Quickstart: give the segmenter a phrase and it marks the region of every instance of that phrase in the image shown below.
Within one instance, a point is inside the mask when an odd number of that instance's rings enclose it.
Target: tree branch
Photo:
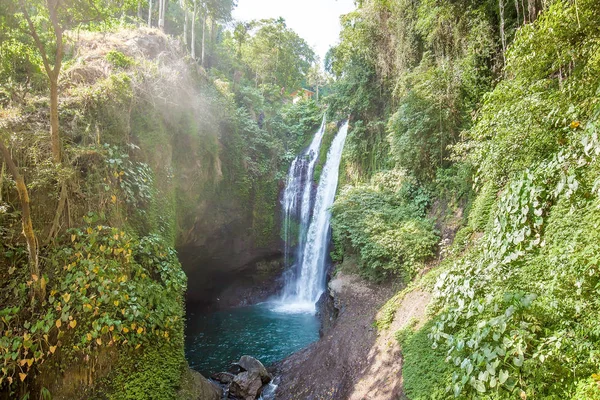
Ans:
[[[26,20],[28,24],[29,28],[29,34],[32,36],[41,55],[45,70],[49,77],[50,77],[54,70],[50,67],[50,63],[48,59],[45,47],[43,43],[38,35],[34,25],[28,13],[24,0],[20,0],[20,4]]]

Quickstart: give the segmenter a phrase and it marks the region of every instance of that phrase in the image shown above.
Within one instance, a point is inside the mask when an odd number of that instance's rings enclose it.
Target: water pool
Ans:
[[[267,303],[204,314],[188,314],[186,333],[186,356],[191,367],[208,377],[213,372],[226,371],[231,363],[237,361],[243,355],[249,355],[258,359],[266,366],[278,361],[305,347],[319,338],[319,320],[313,313],[303,312],[287,312],[277,311],[276,306]]]

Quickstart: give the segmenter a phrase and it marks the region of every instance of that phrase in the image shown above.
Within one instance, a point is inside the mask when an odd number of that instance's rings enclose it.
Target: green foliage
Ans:
[[[404,393],[411,400],[440,400],[449,398],[446,388],[451,381],[451,366],[445,362],[446,349],[442,347],[433,348],[431,342],[428,337],[428,333],[434,323],[430,321],[415,332],[413,327],[407,326],[395,335],[401,344],[403,361],[402,369]]]
[[[0,41],[0,80],[3,84],[0,88],[0,104],[6,106],[12,101],[18,102],[23,101],[28,90],[40,91],[46,88],[46,78],[40,69],[41,63],[41,58],[34,48],[23,41],[22,36],[16,36],[8,35]],[[3,26],[1,19],[1,10],[0,13],[0,26]],[[12,35],[16,32],[10,32]]]
[[[334,86],[334,92],[329,98],[331,115],[352,115],[355,122],[349,135],[344,157],[351,182],[364,181],[378,171],[396,167],[406,170],[424,184],[435,181],[439,170],[451,167],[451,147],[459,140],[461,131],[470,126],[471,118],[483,95],[491,86],[493,75],[494,34],[495,16],[492,11],[498,6],[490,1],[476,3],[464,1],[419,2],[370,0],[360,2],[356,11],[342,17],[341,43],[328,53],[326,65],[339,78]],[[451,194],[455,198],[463,196]]]
[[[242,60],[256,73],[256,78],[262,81],[276,85],[278,90],[283,87],[288,93],[299,87],[315,58],[314,53],[307,43],[292,30],[286,27],[285,20],[281,19],[274,19],[255,21],[250,24],[250,30],[257,30],[250,37],[244,40],[241,49]]]
[[[32,313],[25,305],[26,294],[22,293],[21,301],[12,307],[3,309],[1,317],[4,334],[0,341],[0,349],[4,362],[0,383],[8,385],[27,379],[29,374],[35,375],[36,368],[57,351],[63,354],[62,359],[67,363],[80,354],[91,354],[103,346],[117,346],[127,348],[137,348],[160,341],[170,341],[172,336],[180,340],[183,327],[183,296],[186,280],[174,250],[164,245],[159,237],[153,236],[137,240],[119,229],[99,225],[74,230],[53,248],[45,276],[32,278],[40,279],[48,294],[36,311]],[[31,282],[21,281],[14,289],[15,296],[25,290]],[[92,222],[96,217],[90,216],[87,222]]]
[[[254,22],[240,53],[228,52],[227,33],[214,23],[206,40],[207,50],[206,75],[175,56],[140,62],[137,56],[127,57],[113,41],[102,43],[105,60],[68,58],[88,51],[85,32],[79,37],[79,29],[107,31],[116,27],[115,11],[126,20],[136,2],[61,2],[56,8],[59,27],[52,33],[51,15],[45,2],[23,2],[25,9],[15,0],[0,4],[0,104],[13,106],[6,115],[15,157],[23,171],[30,190],[34,224],[41,243],[53,223],[62,182],[67,189],[65,212],[59,220],[59,236],[40,249],[42,281],[48,295],[41,304],[29,305],[27,294],[32,279],[23,271],[28,255],[22,244],[18,199],[5,170],[0,179],[0,281],[1,319],[0,359],[4,362],[0,380],[1,390],[12,390],[9,397],[36,387],[38,379],[77,366],[95,376],[84,362],[87,356],[96,357],[109,348],[119,349],[115,372],[99,388],[98,397],[129,398],[173,398],[183,366],[183,294],[185,279],[173,248],[200,217],[197,206],[205,206],[224,223],[239,221],[240,235],[258,246],[271,246],[276,239],[278,186],[291,160],[306,144],[322,120],[323,111],[312,100],[288,105],[282,98],[301,84],[315,54],[283,21]],[[26,30],[24,10],[28,12],[46,50],[50,67],[64,62],[60,78],[62,96],[59,117],[63,151],[62,165],[53,165],[49,154],[47,133],[38,128],[49,101],[38,91],[47,89],[42,53]],[[211,21],[229,21],[233,2],[220,0],[202,2]],[[178,3],[168,7],[167,29],[180,29],[184,18]],[[106,77],[92,76],[99,62]],[[55,52],[59,39],[63,39],[65,54]],[[176,68],[183,73],[169,76],[169,68]]]
[[[125,69],[129,67],[134,64],[134,60],[121,52],[116,50],[110,50],[106,55],[107,61],[112,65],[117,68]]]
[[[288,146],[286,154],[286,161],[292,161],[301,150],[309,145],[313,133],[318,129],[323,117],[323,113],[314,100],[303,100],[296,103],[289,103],[283,106],[281,110],[281,118],[283,126],[277,128],[279,130],[286,133]]]
[[[570,124],[578,125],[590,117],[598,105],[597,91],[599,86],[600,58],[598,54],[599,21],[600,17],[598,9],[593,1],[578,2],[578,6],[556,0],[547,12],[543,13],[535,24],[527,25],[521,29],[508,53],[506,72],[510,79],[503,80],[486,98],[476,125],[470,134],[474,141],[469,157],[478,167],[482,178],[503,182],[514,173],[521,171],[555,153],[568,142],[574,131]]]
[[[437,66],[431,54],[425,53],[418,67],[407,77],[407,85],[411,88],[401,99],[397,110],[389,119],[388,128],[391,152],[396,164],[424,182],[433,180],[437,170],[448,166],[448,146],[457,142],[459,131],[466,126],[468,101],[461,86],[465,83],[457,80],[457,76],[461,76],[463,72],[453,71],[453,64],[441,63]]]
[[[529,2],[529,10],[494,1],[425,1],[417,2],[368,0],[358,3],[358,10],[343,17],[341,43],[328,54],[327,65],[338,77],[331,99],[331,114],[352,114],[353,125],[344,155],[346,181],[355,184],[343,191],[334,208],[334,240],[348,254],[368,255],[384,265],[393,258],[383,258],[382,236],[397,226],[398,199],[389,200],[387,191],[362,182],[391,167],[405,169],[437,199],[470,201],[472,185],[478,194],[471,207],[467,226],[460,230],[433,286],[436,299],[432,311],[438,313],[428,327],[412,334],[408,329],[400,333],[405,360],[403,374],[406,393],[410,399],[442,398],[489,399],[536,398],[545,399],[596,398],[599,359],[597,246],[599,217],[598,141],[600,70],[600,12],[594,0]],[[379,319],[384,327],[393,318],[393,304],[383,309]],[[380,142],[380,127],[384,125],[388,143]],[[418,335],[420,339],[411,351],[410,344]],[[401,254],[404,249],[393,247],[393,254]],[[363,270],[368,263],[362,258],[360,265]]]
[[[319,152],[313,175],[313,179],[315,182],[319,182],[322,170],[327,160],[327,156],[332,143],[338,131],[336,124],[332,123],[326,125],[324,134],[322,139],[320,149],[319,147]]]
[[[593,374],[592,377],[583,380],[579,382],[575,395],[573,396],[573,400],[600,400],[600,376],[597,374]]]
[[[512,181],[498,200],[491,227],[487,229],[482,244],[466,258],[457,262],[450,272],[441,275],[435,291],[444,309],[440,320],[432,330],[431,336],[436,343],[443,342],[450,348],[449,357],[457,367],[453,380],[453,390],[456,395],[497,390],[501,399],[507,397],[514,391],[523,392],[529,397],[562,398],[573,395],[577,381],[595,372],[599,361],[600,337],[597,333],[598,282],[595,257],[598,240],[595,227],[599,222],[596,174],[600,149],[597,139],[597,122],[593,122],[570,146]],[[560,384],[555,380],[547,380],[548,376],[562,377]]]
[[[418,324],[418,320],[414,318],[411,318],[404,327],[396,331],[394,335],[401,347],[403,347],[409,339],[414,333],[415,328]]]
[[[434,254],[433,250],[438,240],[432,221],[425,218],[425,211],[429,201],[427,194],[422,191],[401,171],[394,170],[375,175],[370,183],[344,188],[332,208],[332,230],[337,247],[359,255],[361,273],[370,279],[381,280],[391,275],[399,277],[406,282],[414,276],[425,260]]]
[[[108,393],[108,400],[130,400],[145,399],[160,400],[177,399],[177,391],[183,370],[187,367],[182,349],[184,343],[178,342],[160,342],[155,346],[149,347],[142,352],[130,350],[120,356],[121,362],[117,370],[112,373]]]
[[[495,181],[489,181],[484,184],[472,205],[469,215],[469,226],[472,231],[483,231],[486,227],[492,214],[492,209],[497,198],[498,189]]]
[[[436,289],[444,312],[430,334],[436,343],[445,343],[450,349],[447,357],[455,366],[452,388],[456,396],[471,398],[477,393],[494,392],[494,398],[510,398],[516,393],[526,397],[555,399],[579,396],[584,380],[597,371],[600,338],[597,334],[598,283],[594,273],[598,222],[597,178],[598,164],[598,119],[596,90],[600,86],[597,56],[600,14],[592,2],[581,2],[577,10],[573,4],[558,1],[554,3],[535,23],[522,29],[508,55],[507,69],[510,78],[501,82],[487,98],[477,124],[472,131],[471,159],[479,169],[478,180],[484,182],[470,218],[471,228],[486,231],[482,243],[440,277]],[[577,62],[569,68],[566,54],[579,54]],[[496,196],[498,182],[507,182],[500,196]],[[577,21],[578,13],[586,18],[586,22]]]
[[[345,144],[343,156],[343,162],[346,168],[347,180],[351,182],[359,182],[363,181],[377,172],[393,166],[389,161],[388,146],[386,138],[384,126],[381,122],[369,123],[362,121],[356,121],[350,128]]]
[[[465,200],[470,200],[472,196],[472,168],[470,164],[460,162],[456,162],[447,168],[439,168],[436,172],[436,176],[434,184],[434,188],[437,198],[446,199],[451,201],[458,202]]]

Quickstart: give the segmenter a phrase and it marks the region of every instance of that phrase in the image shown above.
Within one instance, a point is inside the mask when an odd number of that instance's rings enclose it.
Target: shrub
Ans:
[[[111,50],[106,54],[106,58],[108,62],[112,65],[117,68],[125,69],[134,64],[134,60],[130,57],[127,56],[121,52],[115,50]]]
[[[423,262],[434,254],[434,248],[438,240],[432,221],[425,217],[425,211],[429,201],[428,196],[421,190],[401,171],[394,170],[377,174],[369,184],[362,184],[345,188],[334,203],[332,223],[334,239],[338,247],[337,251],[345,250],[359,255],[359,265],[362,275],[378,282],[390,276],[397,276],[406,281],[412,278]]]

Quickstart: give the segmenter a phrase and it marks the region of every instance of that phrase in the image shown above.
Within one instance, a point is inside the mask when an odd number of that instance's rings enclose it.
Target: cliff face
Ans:
[[[9,340],[30,337],[48,356],[28,360],[26,351],[15,351],[15,366],[28,364],[28,372],[19,388],[0,385],[0,398],[49,388],[54,398],[90,398],[92,392],[121,393],[127,398],[174,397],[186,365],[183,353],[183,332],[185,279],[174,249],[180,249],[180,260],[187,275],[189,299],[202,303],[238,279],[264,273],[253,261],[278,256],[277,215],[279,148],[252,146],[252,140],[262,134],[248,113],[238,109],[228,88],[214,84],[205,72],[187,59],[178,42],[154,30],[135,30],[108,34],[75,32],[61,83],[60,125],[64,151],[62,166],[52,165],[47,130],[48,103],[43,95],[30,94],[21,106],[1,111],[1,131],[13,132],[8,144],[30,190],[33,224],[40,242],[41,269],[47,293],[39,307],[29,309],[26,292],[14,297],[12,287],[27,287],[26,260],[20,229],[17,194],[8,176],[0,176],[0,301],[25,324],[11,326]],[[118,290],[107,289],[120,281]]]
[[[251,276],[257,262],[266,258],[271,259],[280,255],[280,242],[278,238],[277,202],[279,190],[275,173],[279,167],[271,149],[260,149],[253,154],[247,142],[248,135],[253,134],[246,125],[255,123],[252,118],[237,109],[227,88],[215,86],[201,69],[185,61],[176,42],[156,32],[123,33],[126,38],[104,38],[99,46],[97,36],[92,41],[105,52],[116,50],[142,63],[150,62],[156,70],[154,76],[141,79],[134,84],[135,103],[129,111],[129,128],[132,141],[140,147],[141,157],[151,165],[161,184],[160,190],[170,202],[163,211],[163,219],[172,218],[177,224],[170,229],[184,269],[189,279],[187,297],[191,303],[207,304],[226,287],[235,284],[240,275]],[[271,168],[270,172],[257,177],[252,168],[257,159],[264,159]],[[78,51],[90,47],[87,41],[83,41]],[[89,70],[91,64],[86,60],[84,63]]]

